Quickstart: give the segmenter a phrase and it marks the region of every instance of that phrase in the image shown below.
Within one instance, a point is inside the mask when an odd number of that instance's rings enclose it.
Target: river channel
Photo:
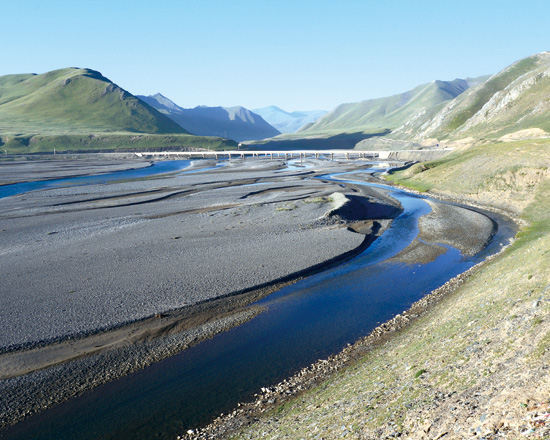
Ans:
[[[271,386],[321,358],[325,358],[367,334],[376,326],[408,308],[417,300],[497,251],[513,234],[512,222],[490,214],[500,227],[489,246],[475,256],[466,258],[457,249],[447,246],[447,251],[429,263],[412,265],[387,261],[413,242],[418,234],[418,219],[432,210],[423,197],[380,185],[403,205],[403,212],[386,232],[361,254],[349,261],[288,286],[256,303],[267,309],[250,321],[174,356],[135,373],[99,387],[78,397],[31,417],[8,429],[0,431],[0,438],[21,439],[172,439],[190,429],[206,424],[220,413],[232,410],[237,402],[248,400],[264,386]],[[345,181],[346,175],[322,177]],[[354,184],[369,185],[354,180]]]

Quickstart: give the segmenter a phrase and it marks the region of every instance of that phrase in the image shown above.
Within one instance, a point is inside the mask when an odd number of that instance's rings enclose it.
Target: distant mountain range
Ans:
[[[294,133],[304,126],[313,123],[327,112],[323,110],[313,111],[301,111],[287,112],[276,106],[269,106],[267,107],[251,110],[255,113],[259,115],[270,124],[282,133]]]
[[[198,107],[186,110],[160,94],[137,97],[115,84],[98,72],[90,69],[68,68],[40,74],[9,75],[0,77],[0,146],[9,152],[50,151],[61,146],[68,151],[125,148],[232,148],[237,145],[223,137],[239,141],[271,138],[255,147],[284,148],[407,148],[414,144],[426,146],[466,139],[481,140],[550,136],[550,52],[543,52],[516,62],[493,76],[449,81],[434,81],[397,95],[340,105],[328,113],[317,111],[288,113],[275,106],[255,110],[263,116],[242,107]],[[263,117],[280,129],[269,124]]]
[[[260,116],[243,107],[214,107],[200,106],[190,109],[182,108],[160,93],[150,96],[137,95],[137,97],[158,110],[187,131],[196,135],[207,136],[218,136],[239,141],[264,139],[282,134]]]

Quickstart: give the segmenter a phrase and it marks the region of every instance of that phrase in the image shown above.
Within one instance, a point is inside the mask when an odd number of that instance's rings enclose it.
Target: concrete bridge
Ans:
[[[296,158],[303,159],[308,158],[317,158],[324,157],[333,160],[336,158],[382,160],[432,160],[441,157],[453,149],[438,149],[436,150],[406,150],[394,151],[338,150],[289,150],[285,151],[277,150],[260,150],[256,151],[252,150],[200,151],[176,151],[154,152],[136,152],[135,154],[140,157],[183,157],[190,158],[194,157],[205,158],[213,158],[217,159],[226,157],[230,160],[233,158],[239,158],[243,159],[246,157],[285,158],[285,160]]]

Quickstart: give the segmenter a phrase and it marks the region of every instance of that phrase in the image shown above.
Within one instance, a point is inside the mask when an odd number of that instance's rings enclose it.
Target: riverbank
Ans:
[[[173,174],[145,180],[39,191],[3,199],[0,220],[3,240],[2,263],[6,270],[2,285],[0,372],[2,426],[9,425],[31,414],[166,357],[247,320],[261,312],[259,308],[245,309],[246,305],[299,278],[350,258],[370,243],[399,212],[399,205],[379,191],[367,195],[355,188],[309,179],[329,167],[339,172],[350,168],[350,164],[311,162],[307,168],[287,169],[280,161],[258,161],[246,163],[234,162],[219,170],[182,175]],[[346,197],[345,193],[370,203],[350,202],[352,217],[326,215],[336,206],[332,197]]]
[[[306,391],[285,402],[266,391],[260,397],[258,407],[262,409],[262,402],[276,400],[275,404],[239,423],[223,425],[225,419],[219,420],[220,430],[201,433],[189,437],[242,439],[249,438],[283,439],[312,438],[384,439],[395,438],[420,439],[460,439],[475,438],[494,439],[549,438],[548,407],[550,400],[550,385],[548,371],[550,363],[550,326],[549,265],[550,239],[547,207],[550,199],[548,180],[548,144],[534,141],[508,145],[482,146],[463,155],[459,153],[437,163],[418,166],[398,174],[397,180],[417,188],[430,188],[430,192],[460,200],[492,206],[522,215],[522,230],[516,242],[486,263],[470,271],[443,288],[443,295],[407,326],[392,331],[377,344],[351,347],[339,355],[350,360],[334,374],[327,374]]]
[[[337,407],[337,415],[330,420],[335,424],[325,431],[302,429],[300,415],[302,411],[311,414],[306,420],[310,422],[317,416],[312,408],[304,409],[302,399],[315,394],[317,389],[346,374],[348,368],[355,368],[358,362],[363,362],[367,353],[377,350],[414,325],[425,316],[445,298],[450,295],[482,267],[490,261],[496,259],[498,255],[492,255],[488,259],[452,279],[415,303],[411,307],[375,328],[369,335],[348,346],[338,353],[326,359],[322,359],[280,383],[267,385],[258,392],[256,401],[239,403],[233,412],[219,417],[203,429],[193,429],[181,438],[196,439],[252,438],[314,438],[313,432],[323,438],[339,438],[342,433],[336,425],[338,418],[346,413],[345,405]],[[388,261],[410,265],[427,264],[446,252],[445,245],[459,248],[464,256],[473,255],[482,251],[497,233],[497,223],[488,214],[452,204],[429,201],[433,212],[421,217],[419,223],[420,235],[404,250]],[[357,428],[354,434],[351,430],[346,433],[345,438],[362,438]],[[289,407],[297,407],[298,416],[293,410],[289,419],[283,417]],[[296,421],[300,425],[298,429],[293,428]],[[502,228],[512,227],[501,223]]]

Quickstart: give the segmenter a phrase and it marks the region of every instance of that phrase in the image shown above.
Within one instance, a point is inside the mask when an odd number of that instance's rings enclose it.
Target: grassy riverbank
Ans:
[[[68,153],[105,152],[122,151],[157,150],[167,149],[174,150],[197,149],[221,150],[236,148],[237,144],[233,141],[220,138],[195,136],[187,134],[151,134],[129,133],[90,133],[85,134],[61,134],[0,136],[0,149],[7,155],[37,153]]]
[[[321,438],[381,439],[398,437],[419,439],[494,438],[549,438],[549,426],[532,418],[545,412],[550,396],[550,260],[550,180],[548,170],[550,163],[550,141],[538,140],[480,146],[456,153],[436,162],[419,164],[390,176],[391,180],[413,188],[506,210],[521,218],[525,223],[515,243],[498,256],[475,270],[430,309],[384,343],[372,348],[348,368],[290,402],[278,407],[252,425],[231,438],[270,438],[274,439]]]

